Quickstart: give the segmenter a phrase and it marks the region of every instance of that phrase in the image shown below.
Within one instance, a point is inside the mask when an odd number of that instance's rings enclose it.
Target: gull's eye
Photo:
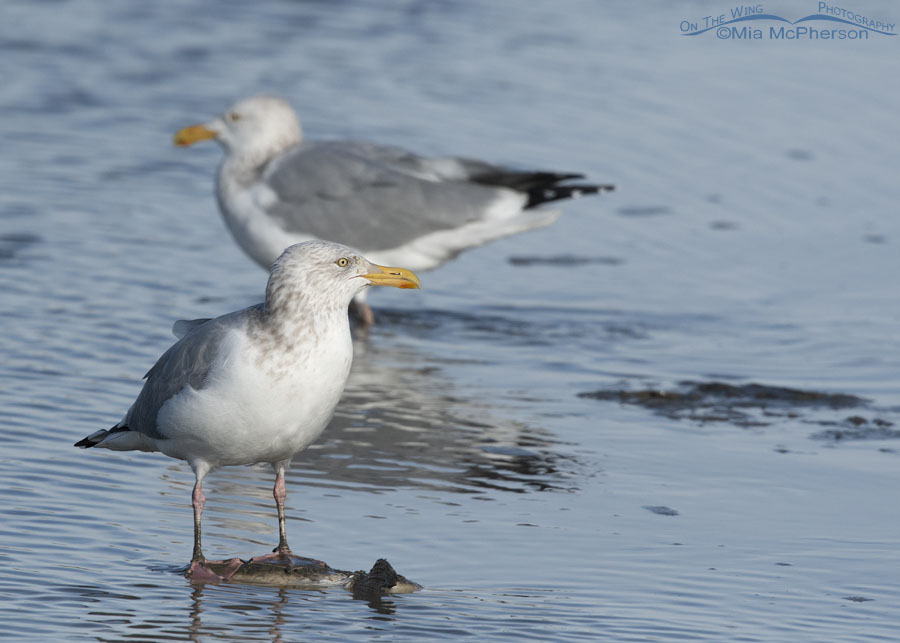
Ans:
[[[340,258],[335,262],[338,266],[343,268],[348,266],[350,262],[348,258],[344,257]]]
[[[241,116],[236,112],[229,112],[226,117],[231,122],[236,122],[236,121],[240,120]]]

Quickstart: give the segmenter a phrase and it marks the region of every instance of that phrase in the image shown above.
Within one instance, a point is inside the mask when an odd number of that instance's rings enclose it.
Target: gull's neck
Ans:
[[[309,341],[320,342],[323,337],[346,334],[349,338],[348,303],[339,298],[337,293],[323,292],[304,287],[302,279],[288,277],[279,273],[276,268],[269,280],[266,291],[266,299],[262,311],[261,322],[266,331],[289,347]]]
[[[281,131],[277,136],[271,136],[255,141],[248,145],[228,147],[222,164],[221,171],[234,178],[241,183],[248,184],[255,180],[270,161],[275,157],[291,147],[300,144],[302,137],[299,127]]]

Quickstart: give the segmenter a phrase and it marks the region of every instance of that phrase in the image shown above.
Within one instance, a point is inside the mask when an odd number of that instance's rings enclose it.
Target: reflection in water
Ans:
[[[285,641],[284,632],[287,621],[285,610],[288,604],[288,590],[282,588],[262,589],[257,592],[243,592],[237,595],[231,596],[232,588],[200,585],[193,587],[190,596],[189,625],[187,633],[191,641],[202,641],[209,637],[220,633],[215,624],[215,618],[220,611],[235,613],[236,617],[245,623],[247,633],[255,631],[260,635],[265,634],[265,639],[275,642]],[[204,616],[207,613],[211,614],[204,623]],[[255,615],[255,618],[247,618],[248,613]],[[217,599],[225,598],[225,602]],[[289,641],[294,637],[288,636]],[[233,597],[233,601],[226,600]]]
[[[284,609],[287,603],[286,591],[282,589],[264,589],[245,591],[237,594],[232,587],[199,585],[193,587],[190,593],[188,636],[191,641],[203,641],[212,636],[219,636],[225,633],[218,623],[224,613],[242,621],[245,634],[257,633],[259,635],[266,634],[271,641],[283,641],[283,629],[286,620]]]
[[[210,637],[229,636],[230,629],[226,623],[236,621],[242,623],[242,630],[245,635],[254,636],[254,640],[270,640],[276,643],[298,640],[298,630],[303,621],[303,614],[314,607],[311,602],[325,598],[322,592],[281,588],[259,588],[205,585],[193,586],[190,595],[186,633],[179,632],[179,626],[174,623],[170,634],[179,637],[186,635],[191,641],[204,641]],[[397,603],[388,597],[380,598],[355,599],[366,603],[373,612],[372,618],[382,621],[391,621],[397,609]]]
[[[192,641],[199,641],[202,628],[202,601],[204,586],[196,586],[191,595],[192,603],[190,613],[190,637]]]
[[[278,595],[278,599],[271,602],[269,606],[269,610],[272,616],[272,623],[268,633],[273,642],[279,643],[283,640],[282,635],[282,628],[286,622],[285,609],[287,602],[287,590],[282,588],[277,590]]]
[[[357,600],[366,602],[368,606],[378,615],[376,618],[383,621],[392,620],[388,617],[395,615],[397,609],[396,604],[391,598],[384,596],[376,596],[367,598],[353,597]]]
[[[413,487],[422,489],[474,493],[491,490],[517,492],[573,489],[568,473],[576,464],[572,459],[555,452],[557,444],[549,432],[507,420],[493,421],[490,409],[454,395],[452,383],[442,376],[439,362],[408,347],[358,340],[352,372],[335,418],[320,441],[295,458],[291,474],[312,486],[379,488]]]
[[[466,344],[474,340],[511,347],[522,346],[557,346],[560,340],[568,342],[591,342],[590,346],[596,350],[598,343],[621,341],[625,339],[642,339],[648,337],[648,326],[658,324],[669,324],[670,320],[643,314],[637,319],[635,314],[612,310],[599,310],[582,311],[568,308],[565,315],[548,314],[546,309],[517,306],[481,306],[474,312],[455,310],[408,310],[396,311],[379,309],[379,319],[392,325],[402,326],[404,336],[432,339],[436,336]]]

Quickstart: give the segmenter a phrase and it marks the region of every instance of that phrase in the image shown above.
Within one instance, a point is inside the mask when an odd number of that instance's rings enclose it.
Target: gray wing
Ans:
[[[264,171],[262,178],[277,196],[277,201],[266,208],[267,212],[284,230],[340,242],[364,251],[377,251],[393,248],[430,233],[459,227],[483,218],[489,205],[509,189],[468,182],[469,169],[463,161],[455,159],[427,159],[398,148],[364,143],[336,141],[300,144],[275,160]]]
[[[172,331],[173,335],[179,340],[196,328],[211,320],[213,318],[197,318],[199,319],[187,320],[178,320],[173,324]]]
[[[233,329],[244,327],[261,312],[262,304],[208,320],[192,320],[185,323],[194,325],[186,334],[163,354],[145,376],[146,382],[134,403],[126,415],[124,426],[155,439],[166,438],[158,429],[156,420],[159,411],[165,402],[188,386],[198,390],[204,388],[211,369],[218,357],[222,341],[226,334]]]

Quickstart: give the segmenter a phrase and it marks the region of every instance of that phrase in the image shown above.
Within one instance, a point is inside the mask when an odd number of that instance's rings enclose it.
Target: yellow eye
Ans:
[[[241,116],[236,112],[231,112],[227,114],[227,119],[232,122],[234,122],[240,120]]]
[[[348,258],[342,257],[337,260],[336,263],[339,267],[347,267],[350,262]]]

